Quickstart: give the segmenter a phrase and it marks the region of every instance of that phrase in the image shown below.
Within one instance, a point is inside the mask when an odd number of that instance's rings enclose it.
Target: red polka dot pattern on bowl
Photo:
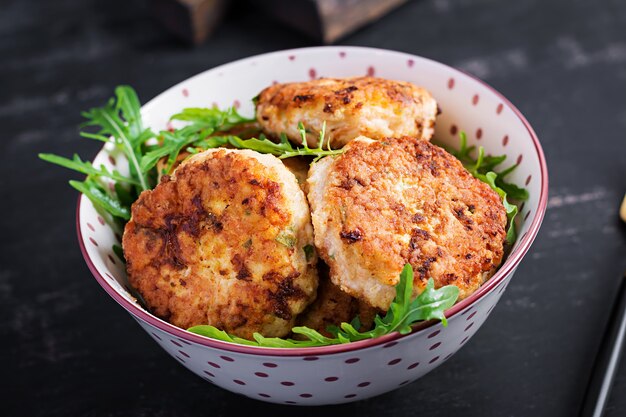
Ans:
[[[248,397],[286,404],[316,404],[332,393],[340,396],[344,402],[368,397],[379,390],[385,378],[394,378],[394,386],[404,385],[426,373],[450,358],[457,349],[467,341],[486,316],[486,309],[492,308],[496,293],[492,293],[479,304],[466,309],[457,316],[450,318],[448,327],[441,326],[426,332],[414,333],[407,338],[416,340],[406,345],[397,340],[382,344],[376,352],[376,362],[380,364],[375,373],[376,377],[358,378],[366,370],[371,373],[372,357],[365,351],[356,355],[344,354],[336,358],[333,365],[327,365],[325,356],[313,355],[293,358],[282,364],[284,359],[267,357],[261,361],[252,361],[241,354],[215,351],[208,358],[206,351],[201,351],[199,346],[178,338],[162,338],[156,331],[151,329],[151,335],[161,337],[161,343],[184,366],[192,368],[195,361],[204,361],[200,375],[206,380],[236,391]],[[426,357],[421,352],[430,352]],[[338,373],[329,373],[333,369]],[[421,344],[423,348],[415,348]]]
[[[428,335],[429,340],[430,339],[440,334],[441,331],[439,330],[437,330],[433,332]]]

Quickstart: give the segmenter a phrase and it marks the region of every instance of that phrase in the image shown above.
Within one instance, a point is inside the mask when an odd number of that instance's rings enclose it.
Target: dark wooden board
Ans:
[[[366,401],[335,407],[292,409],[256,402],[218,389],[187,371],[165,354],[95,282],[78,251],[74,222],[76,194],[65,182],[74,175],[36,160],[37,151],[93,156],[100,144],[77,137],[80,110],[102,104],[118,83],[133,84],[144,101],[191,75],[232,60],[267,51],[312,45],[308,40],[290,29],[260,21],[257,12],[245,7],[229,14],[208,43],[193,50],[172,39],[149,15],[143,1],[4,0],[0,15],[0,154],[0,187],[2,199],[0,270],[0,356],[2,365],[1,416],[170,416],[297,415],[422,416],[498,416],[568,417],[575,416],[620,276],[626,268],[626,231],[616,215],[626,187],[626,3],[621,0],[515,0],[425,0],[411,2],[344,40],[345,44],[395,49],[426,56],[461,68],[486,80],[515,103],[534,126],[544,146],[550,169],[550,202],[544,225],[536,242],[488,321],[459,353],[426,377],[397,391]],[[622,364],[606,416],[626,416],[626,364]]]
[[[353,32],[380,19],[380,18],[407,1],[406,0],[290,0],[247,0],[255,5],[259,12],[310,37],[316,41],[328,44],[336,42]]]

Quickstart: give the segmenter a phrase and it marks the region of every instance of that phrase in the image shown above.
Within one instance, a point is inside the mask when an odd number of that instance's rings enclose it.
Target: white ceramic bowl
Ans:
[[[166,129],[169,116],[186,107],[228,106],[235,104],[246,116],[253,113],[252,99],[260,90],[274,82],[300,81],[318,77],[340,77],[370,75],[413,82],[430,90],[443,110],[437,121],[436,139],[451,145],[458,145],[458,131],[466,131],[470,143],[484,146],[488,154],[507,154],[506,165],[516,162],[520,165],[510,178],[515,183],[528,189],[530,195],[519,215],[518,240],[508,258],[495,275],[471,296],[452,307],[447,313],[449,327],[433,322],[424,323],[409,335],[392,334],[377,339],[328,347],[293,349],[258,348],[231,344],[206,338],[175,327],[144,310],[129,293],[124,266],[110,250],[119,237],[96,212],[90,201],[84,196],[80,198],[77,214],[78,237],[85,260],[96,278],[109,295],[128,311],[162,348],[195,374],[223,388],[255,399],[286,404],[315,405],[349,402],[381,394],[418,379],[451,357],[480,327],[494,307],[536,235],[545,212],[548,186],[546,163],[538,139],[527,121],[507,99],[484,83],[460,71],[431,60],[403,53],[359,47],[319,47],[276,52],[244,59],[209,70],[182,82],[159,95],[143,107],[142,112],[146,124],[154,129]],[[119,156],[105,148],[97,155],[97,161],[113,168],[116,163],[123,169]]]

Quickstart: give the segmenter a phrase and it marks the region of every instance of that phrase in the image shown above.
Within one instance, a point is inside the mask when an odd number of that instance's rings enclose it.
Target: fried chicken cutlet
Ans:
[[[306,198],[293,174],[276,157],[247,150],[212,149],[190,157],[178,166],[171,177],[164,177],[154,190],[143,192],[132,207],[132,218],[126,225],[123,242],[130,284],[141,294],[148,307],[155,315],[183,328],[204,324],[209,324],[237,336],[250,339],[255,331],[267,336],[281,337],[288,334],[297,317],[315,297],[318,282],[315,252],[303,250],[314,242],[309,210]]]
[[[300,121],[307,128],[307,144],[312,147],[317,146],[322,124],[326,122],[326,135],[333,149],[341,148],[356,137],[363,135],[373,139],[381,139],[387,137],[412,136],[427,140],[433,135],[435,120],[438,110],[436,101],[428,91],[408,82],[396,81],[372,77],[355,77],[341,79],[323,78],[306,82],[275,84],[265,89],[259,94],[256,107],[257,120],[267,134],[276,137],[283,133],[294,143],[301,144],[302,140],[298,128]]]
[[[345,292],[386,311],[395,295],[395,287],[404,264],[410,263],[415,271],[414,297],[423,290],[429,278],[433,278],[436,288],[450,284],[459,287],[461,300],[471,294],[493,273],[502,260],[507,218],[505,209],[498,194],[486,184],[473,177],[456,158],[439,147],[418,138],[407,137],[375,141],[361,136],[347,145],[345,152],[336,158],[326,157],[311,166],[308,181],[308,197],[311,207],[316,246],[320,255],[329,266],[331,280]]]

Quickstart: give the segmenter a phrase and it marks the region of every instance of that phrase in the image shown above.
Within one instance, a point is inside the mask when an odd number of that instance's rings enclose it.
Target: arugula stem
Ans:
[[[124,133],[119,127],[117,123],[105,112],[102,114],[116,131],[118,136],[115,136],[116,139],[117,137],[125,149],[125,153],[133,167],[140,183],[140,186],[143,192],[144,191],[149,189],[147,181],[144,173],[142,173],[135,151],[132,147],[129,140]]]
[[[306,149],[300,148],[296,148],[296,150],[286,152],[278,156],[279,159],[284,159],[292,157],[301,156],[309,156],[314,155],[320,157],[326,156],[337,155],[341,154],[345,151],[343,149],[329,150],[331,151],[326,150],[312,149],[310,148]]]

